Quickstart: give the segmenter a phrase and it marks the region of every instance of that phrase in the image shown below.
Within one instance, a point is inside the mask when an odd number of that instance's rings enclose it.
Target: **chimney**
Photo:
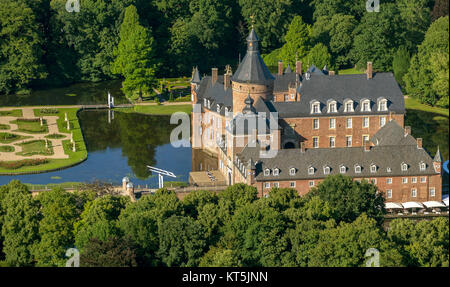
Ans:
[[[420,149],[422,149],[422,138],[417,138],[417,147]]]
[[[278,61],[278,75],[283,75],[283,63],[280,59],[280,61]]]
[[[367,75],[367,79],[372,79],[373,75],[373,73],[372,62],[367,62],[367,71],[366,69]]]
[[[218,69],[216,68],[212,68],[212,85],[213,85],[217,82],[218,76]]]
[[[405,126],[404,131],[405,129],[405,136],[410,135],[411,135],[411,126]]]
[[[302,73],[302,61],[297,61],[296,64],[296,73],[300,75],[301,77]]]
[[[334,76],[335,75],[335,71],[329,71],[328,74],[330,76]]]
[[[224,75],[224,88],[226,91],[229,87],[230,89],[231,83],[231,76],[226,73]]]
[[[300,142],[300,149],[301,153],[304,153],[305,151],[305,143],[304,142]]]
[[[370,151],[370,142],[369,141],[365,141],[364,144],[364,151],[366,152]]]

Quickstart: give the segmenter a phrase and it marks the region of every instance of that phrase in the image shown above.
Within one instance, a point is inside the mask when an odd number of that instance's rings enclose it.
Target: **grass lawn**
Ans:
[[[30,137],[27,137],[11,133],[5,133],[0,132],[0,143],[7,144],[20,140],[26,139]]]
[[[132,108],[124,108],[114,109],[119,112],[132,113],[138,113],[152,115],[170,115],[176,112],[184,112],[190,114],[192,110],[192,106],[188,104],[189,105],[157,105],[135,106]]]
[[[48,141],[48,149],[46,146],[46,142],[43,140],[36,140],[27,142],[18,145],[23,147],[22,148],[22,152],[18,152],[17,155],[26,156],[40,155],[44,155],[48,156],[53,155],[53,150],[52,146],[51,141]]]
[[[0,146],[0,152],[14,152],[15,150],[14,146]]]
[[[362,70],[358,70],[355,68],[351,68],[349,69],[339,70],[338,73],[339,75],[354,74],[362,74],[366,72]]]
[[[69,155],[69,159],[48,159],[48,162],[39,165],[31,166],[24,166],[17,169],[7,169],[0,166],[0,173],[12,174],[13,173],[20,173],[43,172],[71,166],[84,161],[87,157],[87,152],[77,116],[76,115],[78,108],[60,108],[57,115],[60,118],[57,120],[59,131],[63,133],[68,133],[73,132],[75,142],[77,148],[76,152],[72,152],[72,145],[70,144],[70,140],[63,141],[63,144],[65,153]],[[64,120],[64,113],[67,112],[70,123],[71,129],[69,132],[67,129],[67,125]],[[34,110],[36,116],[42,116],[39,108]]]
[[[23,183],[31,190],[51,190],[57,188],[71,188],[69,189],[73,188],[75,189],[84,183],[78,182],[65,182],[63,183],[52,183],[44,185],[40,184],[35,184]]]
[[[46,121],[47,120],[43,120],[43,124],[41,127],[40,122],[40,120],[30,120],[19,119],[9,122],[18,125],[18,129],[15,131],[19,131],[21,132],[34,134],[37,133],[48,133],[48,127]]]
[[[23,116],[22,111],[21,109],[15,109],[17,110],[0,111],[0,116],[6,116],[17,117],[21,117]]]
[[[448,146],[449,142],[449,110],[443,108],[433,107],[425,105],[414,99],[410,98],[405,99],[405,106],[407,111],[405,119],[405,126],[412,126],[412,135],[417,138],[423,138],[423,144],[426,150],[433,156],[436,152],[439,145],[442,157],[446,160],[449,159],[449,150]]]
[[[45,137],[45,138],[50,139],[60,139],[65,137],[65,135],[59,134],[50,134],[46,136]]]

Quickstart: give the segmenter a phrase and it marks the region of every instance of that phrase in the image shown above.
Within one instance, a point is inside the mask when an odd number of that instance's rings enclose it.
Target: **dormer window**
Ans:
[[[290,168],[289,173],[292,177],[293,176],[296,174],[296,169],[294,168]]]
[[[387,108],[387,100],[385,98],[382,98],[378,99],[378,111],[385,111],[389,110]]]
[[[403,171],[407,171],[408,169],[408,165],[406,163],[402,163],[401,166],[401,170]]]
[[[276,167],[273,171],[273,175],[276,176],[280,175],[279,174],[279,169],[277,168]]]
[[[370,167],[371,174],[372,173],[376,173],[377,169],[377,166],[374,164],[373,163]]]
[[[270,169],[265,169],[264,172],[264,176],[269,176],[270,174]]]
[[[355,173],[361,173],[361,166],[359,165],[355,165]]]
[[[337,111],[337,102],[333,100],[330,100],[328,104],[328,111],[326,112],[331,113],[336,113]]]
[[[370,100],[369,100],[365,99],[367,100],[362,100],[361,105],[361,111],[365,112],[369,112],[371,111],[370,104]]]
[[[347,169],[345,166],[341,165],[340,168],[340,172],[341,174],[345,174]]]
[[[225,107],[225,115],[229,114],[227,113],[229,112],[227,107]]]
[[[205,97],[204,101],[204,105],[206,108],[207,104],[207,99]]]
[[[426,167],[426,164],[423,162],[422,161],[419,165],[420,171],[425,171]]]
[[[352,100],[348,99],[346,101],[345,99],[344,106],[344,112],[354,112],[354,104]]]
[[[320,108],[320,102],[316,101],[314,101],[313,103],[312,101],[311,108],[311,113],[315,114],[320,113],[321,113]]]
[[[330,174],[330,170],[331,170],[329,166],[324,166],[323,171],[324,169],[324,174],[326,175]]]
[[[210,100],[208,100],[208,108],[210,109],[211,108],[210,104],[211,104]]]
[[[220,106],[221,105],[217,104],[217,112],[220,113]]]
[[[392,169],[389,167],[388,166],[386,170],[388,173],[392,172]]]
[[[315,168],[313,167],[309,167],[308,170],[308,174],[310,175],[314,175],[315,171]]]

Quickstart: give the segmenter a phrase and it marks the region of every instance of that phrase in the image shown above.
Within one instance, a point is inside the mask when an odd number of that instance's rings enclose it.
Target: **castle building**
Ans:
[[[200,150],[214,156],[214,163],[193,162],[194,170],[217,169],[223,176],[226,184],[245,183],[256,187],[260,196],[266,196],[273,187],[284,187],[295,188],[302,196],[330,174],[345,174],[359,181],[365,179],[374,183],[385,196],[387,202],[430,201],[441,199],[441,159],[439,150],[433,159],[424,149],[421,138],[412,138],[411,128],[404,126],[405,107],[403,95],[392,73],[373,73],[371,61],[367,63],[366,74],[337,75],[325,67],[321,70],[313,65],[304,72],[301,60],[296,62],[295,72],[289,65],[284,69],[282,61],[278,63],[278,74],[272,74],[261,58],[258,47],[259,39],[253,28],[247,39],[247,53],[234,74],[227,65],[224,75],[218,75],[218,68],[213,68],[210,76],[201,77],[198,68],[194,68],[191,84],[191,92],[194,109],[192,120],[194,153]]]

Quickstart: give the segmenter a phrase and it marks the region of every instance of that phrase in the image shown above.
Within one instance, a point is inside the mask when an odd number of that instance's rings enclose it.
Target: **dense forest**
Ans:
[[[75,247],[80,250],[80,265],[85,266],[211,266],[217,267],[266,266],[304,267],[309,266],[366,266],[368,258],[364,255],[369,248],[377,248],[380,266],[449,266],[449,218],[442,217],[431,220],[416,221],[408,219],[395,219],[390,222],[387,231],[384,227],[384,199],[375,186],[367,181],[357,182],[348,177],[338,175],[328,177],[303,198],[293,189],[273,189],[267,198],[258,198],[255,188],[242,184],[233,185],[217,195],[208,191],[197,191],[188,194],[183,200],[179,200],[174,192],[162,189],[151,195],[144,195],[136,202],[131,202],[128,197],[115,195],[111,186],[99,184],[86,184],[77,192],[71,193],[58,189],[42,193],[33,197],[25,185],[15,181],[0,188],[0,266],[65,266],[67,249]]]
[[[267,64],[273,67],[279,59],[292,65],[296,59],[302,59],[307,65],[325,66],[336,70],[354,67],[362,68],[367,61],[372,61],[376,71],[394,71],[397,79],[407,93],[428,104],[448,107],[449,50],[448,41],[448,0],[392,0],[380,1],[380,13],[366,11],[366,0],[136,0],[81,0],[80,12],[69,13],[65,7],[67,0],[0,0],[0,94],[17,93],[28,93],[30,89],[35,89],[84,81],[99,81],[124,77],[123,89],[126,94],[140,97],[155,85],[155,77],[173,77],[190,74],[193,66],[197,65],[203,73],[214,66],[222,69],[227,64],[236,67],[245,50],[245,38],[253,25],[261,40],[261,51]]]

